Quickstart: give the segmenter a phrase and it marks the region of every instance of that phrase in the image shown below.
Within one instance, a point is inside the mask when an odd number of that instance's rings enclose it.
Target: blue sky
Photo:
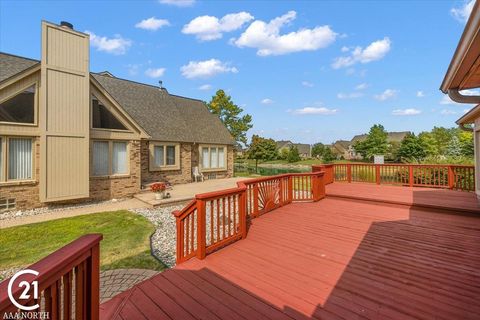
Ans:
[[[0,1],[0,51],[40,59],[40,23],[42,19],[58,23],[62,20],[70,21],[76,30],[91,33],[91,71],[107,70],[118,77],[156,85],[160,79],[171,93],[207,100],[220,88],[225,89],[237,104],[253,116],[254,126],[250,134],[309,143],[320,142],[329,143],[338,139],[350,139],[353,135],[366,132],[373,123],[381,123],[390,131],[408,130],[418,132],[437,126],[452,126],[469,106],[451,103],[438,89],[460,37],[473,1],[256,1],[196,1],[192,0],[112,1]]]

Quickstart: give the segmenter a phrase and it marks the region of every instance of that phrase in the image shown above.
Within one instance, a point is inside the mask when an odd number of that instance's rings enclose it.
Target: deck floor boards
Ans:
[[[420,198],[423,204],[439,204],[450,211],[421,208],[350,200],[342,197],[330,197],[315,203],[298,203],[279,208],[253,220],[246,239],[237,242],[210,255],[204,260],[192,259],[170,270],[164,272],[134,287],[129,294],[122,294],[123,299],[112,299],[111,303],[119,306],[102,305],[102,309],[118,309],[112,318],[121,319],[387,319],[480,319],[480,215],[455,210],[456,206],[469,210],[476,207],[471,201],[471,194],[454,194],[458,196],[456,205],[453,196],[439,203],[437,195],[429,199],[424,194]],[[409,193],[395,189],[394,200],[412,201],[416,197],[410,188],[392,187],[399,189],[410,189]],[[372,198],[386,198],[373,186]],[[421,190],[430,193],[439,191],[443,194],[445,190]],[[326,192],[335,192],[336,185]]]

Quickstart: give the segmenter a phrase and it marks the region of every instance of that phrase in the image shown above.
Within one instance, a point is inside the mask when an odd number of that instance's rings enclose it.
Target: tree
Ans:
[[[427,154],[424,147],[421,142],[421,140],[412,133],[408,133],[404,138],[401,143],[397,153],[397,157],[402,160],[405,160],[409,162],[419,162],[425,158]]]
[[[283,148],[279,150],[279,156],[278,154],[279,159],[283,160],[287,160],[289,153],[289,149],[287,148]]]
[[[289,149],[289,151],[287,157],[287,161],[290,163],[297,162],[301,160],[301,158],[299,154],[298,148],[295,146],[291,146]]]
[[[207,105],[208,108],[211,113],[217,115],[230,132],[235,141],[240,142],[246,145],[247,141],[246,132],[253,127],[252,122],[252,118],[250,114],[241,115],[244,110],[235,104],[233,102],[230,96],[226,94],[223,90],[218,90]]]
[[[353,147],[357,153],[361,154],[364,159],[371,159],[375,155],[384,155],[387,151],[389,146],[387,139],[388,135],[383,126],[378,124],[372,126],[365,140],[359,141],[356,142]]]
[[[256,159],[256,170],[257,172],[258,161],[261,160],[265,161],[272,160],[276,159],[277,155],[277,148],[276,144],[274,140],[261,137],[257,135],[253,135],[252,137],[250,146],[248,152],[248,159]]]
[[[331,148],[327,147],[325,147],[322,157],[323,162],[328,163],[336,159],[336,157],[334,153],[333,153]]]
[[[420,142],[423,147],[426,154],[426,156],[432,157],[433,156],[438,156],[439,152],[436,141],[432,133],[428,132],[421,132],[418,136],[418,138]]]
[[[458,137],[457,136],[453,136],[450,140],[450,141],[446,149],[446,155],[453,157],[458,157],[462,155],[461,145]]]
[[[320,143],[317,143],[312,146],[311,154],[313,156],[311,157],[320,158],[322,157],[325,150],[325,148],[324,144]]]
[[[458,133],[458,137],[460,145],[461,150],[461,154],[466,157],[473,157],[474,155],[474,146],[473,133],[468,131],[461,131]]]
[[[435,142],[436,149],[438,153],[437,155],[447,155],[447,148],[454,133],[455,128],[449,129],[442,127],[434,127],[431,132],[431,134]]]

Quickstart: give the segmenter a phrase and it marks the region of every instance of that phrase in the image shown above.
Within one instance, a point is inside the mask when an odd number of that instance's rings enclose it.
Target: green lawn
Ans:
[[[0,230],[0,269],[21,266],[26,266],[35,262],[81,236],[88,233],[102,233],[104,238],[101,244],[101,266],[102,270],[122,268],[141,268],[161,271],[166,267],[150,255],[149,237],[154,231],[154,227],[145,217],[126,211],[120,211],[99,213],[74,217],[15,227]]]

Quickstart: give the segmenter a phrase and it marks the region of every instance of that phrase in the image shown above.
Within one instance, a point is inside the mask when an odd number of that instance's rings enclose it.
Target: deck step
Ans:
[[[346,194],[328,193],[327,191],[326,198],[340,199],[371,204],[376,205],[382,206],[399,207],[407,207],[416,209],[447,213],[453,214],[451,213],[472,214],[478,216],[480,213],[480,208],[476,209],[467,208],[451,207],[444,206],[440,205],[420,203],[416,203],[411,201],[402,201],[392,200],[378,199],[372,198],[368,196],[362,196]]]

